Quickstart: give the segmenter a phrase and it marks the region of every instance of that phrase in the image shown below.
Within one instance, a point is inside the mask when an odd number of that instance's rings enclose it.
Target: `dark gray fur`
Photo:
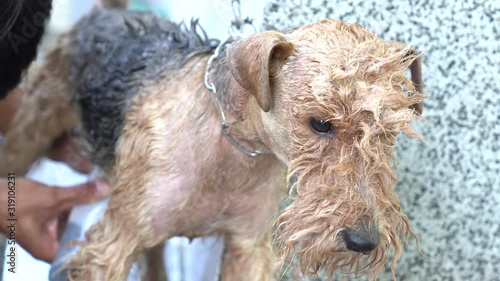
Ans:
[[[94,12],[80,21],[76,27],[77,47],[69,72],[69,81],[74,90],[74,97],[78,105],[84,133],[91,145],[91,153],[93,162],[104,168],[110,168],[114,161],[114,155],[115,145],[120,135],[124,120],[131,98],[138,94],[148,84],[160,79],[163,74],[172,69],[182,66],[188,59],[200,54],[211,53],[218,42],[208,39],[196,21],[192,21],[189,29],[182,25],[178,25],[160,18],[149,12],[138,12],[112,9]],[[165,96],[165,101],[170,97]]]

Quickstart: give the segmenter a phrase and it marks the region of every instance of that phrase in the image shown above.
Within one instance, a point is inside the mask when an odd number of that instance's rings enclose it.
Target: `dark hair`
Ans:
[[[4,39],[10,31],[16,20],[24,3],[24,0],[5,0],[0,3],[0,42]]]
[[[20,81],[23,72],[35,58],[40,40],[42,38],[52,5],[52,0],[0,0],[0,99],[4,98],[10,90],[17,86]]]

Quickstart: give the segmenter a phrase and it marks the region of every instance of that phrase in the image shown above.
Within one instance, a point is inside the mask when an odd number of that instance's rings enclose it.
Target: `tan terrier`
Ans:
[[[366,274],[375,280],[394,251],[391,267],[393,275],[405,241],[412,231],[394,189],[397,180],[393,169],[395,140],[400,131],[417,138],[409,123],[421,116],[422,91],[419,54],[403,44],[382,40],[359,25],[330,20],[307,25],[287,33],[268,31],[219,46],[218,54],[206,65],[215,47],[213,42],[197,34],[195,22],[189,32],[151,14],[109,8],[111,3],[104,1],[103,8],[97,8],[59,39],[56,45],[29,71],[22,87],[27,95],[15,120],[16,125],[6,136],[3,154],[5,160],[2,172],[26,172],[30,164],[46,152],[52,140],[73,125],[80,125],[91,149],[91,158],[103,171],[103,176],[114,186],[109,205],[101,221],[88,232],[88,242],[71,262],[69,274],[72,280],[126,280],[131,266],[142,254],[156,250],[165,239],[175,236],[197,237],[211,235],[223,235],[225,244],[221,279],[225,281],[268,281],[277,276],[276,266],[295,262],[302,275],[314,275],[320,271]],[[285,194],[287,184],[291,186],[289,194],[293,202],[278,215],[278,204]],[[205,77],[210,88],[216,87],[216,95],[205,86]],[[413,82],[404,73],[411,68]]]

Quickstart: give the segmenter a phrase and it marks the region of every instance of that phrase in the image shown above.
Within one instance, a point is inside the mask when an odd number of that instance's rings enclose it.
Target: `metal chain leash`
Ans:
[[[229,36],[226,40],[220,42],[213,54],[209,59],[207,63],[204,79],[205,86],[212,92],[219,108],[221,116],[221,129],[223,134],[230,143],[243,153],[249,156],[254,157],[264,153],[261,151],[256,149],[252,151],[246,149],[233,138],[229,133],[225,114],[221,102],[217,95],[217,90],[215,85],[209,81],[209,73],[213,60],[219,56],[221,50],[226,44],[234,41],[243,38],[243,30],[245,26],[249,26],[253,27],[255,33],[257,33],[257,28],[253,25],[253,20],[248,17],[244,19],[241,18],[241,9],[240,0],[231,0],[234,18],[228,30]]]
[[[231,22],[231,24],[228,31],[230,36],[234,39],[240,39],[243,37],[244,31],[245,26],[249,26],[253,28],[253,33],[257,33],[258,31],[251,18],[247,17],[244,19],[242,19],[241,12],[241,5],[240,0],[231,0],[232,9],[234,17],[234,18]]]

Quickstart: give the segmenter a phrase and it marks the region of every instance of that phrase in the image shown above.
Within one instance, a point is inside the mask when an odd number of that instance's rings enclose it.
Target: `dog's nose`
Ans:
[[[380,239],[378,230],[376,226],[372,223],[360,222],[356,228],[352,229],[348,228],[343,230],[341,233],[347,249],[352,251],[364,253],[368,253],[375,249],[378,245]]]

